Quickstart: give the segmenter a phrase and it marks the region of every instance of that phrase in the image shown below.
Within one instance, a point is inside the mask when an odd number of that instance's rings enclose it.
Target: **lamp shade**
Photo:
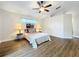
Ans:
[[[37,24],[35,25],[36,31],[37,32],[41,31],[42,26],[41,28],[40,24]]]
[[[21,24],[16,24],[16,34],[18,34],[23,33],[22,26]]]

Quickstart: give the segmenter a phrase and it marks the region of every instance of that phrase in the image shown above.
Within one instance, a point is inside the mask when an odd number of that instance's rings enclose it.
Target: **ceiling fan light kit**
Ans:
[[[48,7],[51,7],[52,5],[53,4],[49,4],[45,6],[44,7],[44,2],[46,1],[37,1],[37,3],[39,6],[39,8],[33,8],[33,10],[38,10],[39,12],[40,13],[44,11],[49,12]]]

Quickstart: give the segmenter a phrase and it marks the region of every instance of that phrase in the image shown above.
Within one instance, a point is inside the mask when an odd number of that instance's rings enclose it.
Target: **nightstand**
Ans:
[[[19,33],[18,35],[17,33],[16,39],[23,39],[24,37],[23,33]]]

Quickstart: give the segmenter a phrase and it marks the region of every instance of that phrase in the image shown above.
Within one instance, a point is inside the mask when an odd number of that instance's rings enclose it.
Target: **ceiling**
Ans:
[[[49,7],[50,12],[46,13],[48,12],[37,13],[39,12],[36,10],[32,10],[32,8],[35,8],[39,6],[37,5],[36,1],[0,1],[0,9],[1,9],[11,12],[20,14],[25,15],[29,15],[34,17],[37,16],[42,16],[40,17],[46,16],[55,15],[53,14],[61,13],[65,12],[71,9],[74,9],[72,10],[77,9],[78,9],[79,3],[79,2],[76,2],[70,1],[71,2],[67,1],[46,1],[46,5],[47,4],[51,3],[52,5],[52,7]],[[57,10],[56,11],[56,7],[59,7],[57,6],[61,6],[61,8]]]

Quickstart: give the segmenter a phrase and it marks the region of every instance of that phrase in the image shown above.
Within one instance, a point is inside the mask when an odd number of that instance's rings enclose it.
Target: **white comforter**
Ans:
[[[33,48],[37,48],[37,44],[39,44],[48,40],[50,40],[50,38],[48,34],[46,33],[27,33],[26,32],[25,37],[30,43],[30,45],[31,43]]]

